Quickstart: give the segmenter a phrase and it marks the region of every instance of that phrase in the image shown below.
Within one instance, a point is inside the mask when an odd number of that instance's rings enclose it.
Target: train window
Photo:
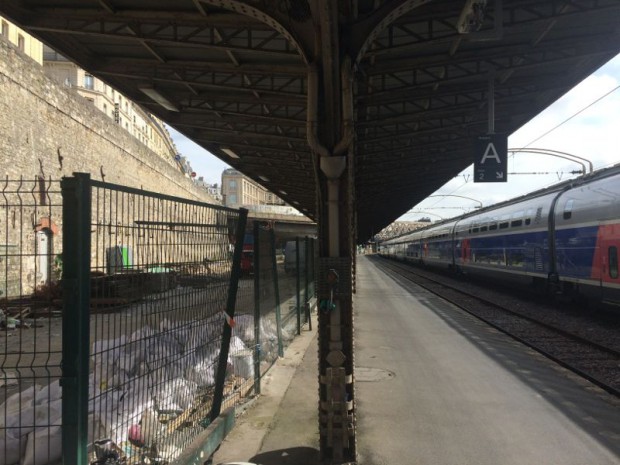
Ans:
[[[482,226],[480,229],[481,232],[487,231],[488,227],[487,229],[487,226]]]
[[[617,247],[611,246],[608,251],[609,259],[609,274],[611,278],[616,279],[618,278],[618,258]]]
[[[525,221],[525,225],[529,225],[531,224],[531,220],[530,218],[526,218]]]
[[[535,223],[539,223],[541,221],[542,217],[542,207],[538,207],[535,218]]]
[[[497,230],[497,224],[492,224],[489,226],[489,230]]]
[[[505,229],[509,227],[509,223],[507,222],[503,222],[499,224],[499,229]]]
[[[566,203],[563,214],[563,219],[570,219],[572,215],[572,212],[574,200],[570,198]]]
[[[522,226],[523,222],[523,220],[515,220],[511,222],[510,226],[513,227],[518,227]]]
[[[479,232],[479,228],[478,227],[474,227],[472,230],[473,233],[475,233]]]

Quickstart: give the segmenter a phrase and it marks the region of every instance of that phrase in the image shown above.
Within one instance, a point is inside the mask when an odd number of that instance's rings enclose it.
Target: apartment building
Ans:
[[[15,25],[4,18],[0,17],[0,36],[14,45],[23,53],[41,65],[43,64],[43,44],[39,41]]]
[[[284,201],[251,179],[235,169],[230,168],[223,171],[222,176],[221,191],[225,205],[234,208],[238,208],[242,206],[259,205],[269,205],[282,206],[286,205]]]

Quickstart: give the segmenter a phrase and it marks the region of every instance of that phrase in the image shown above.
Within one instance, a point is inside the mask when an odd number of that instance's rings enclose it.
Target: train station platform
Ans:
[[[379,270],[380,258],[362,255],[358,258],[355,302],[357,431],[358,464],[363,465],[389,464],[460,465],[530,465],[550,464],[573,465],[620,465],[620,402],[542,356],[419,288],[396,281]],[[263,393],[239,420],[214,457],[214,463],[242,461],[266,465],[314,465],[319,463],[317,406],[318,402],[316,337],[314,333],[306,333],[295,341],[269,375],[264,385]]]

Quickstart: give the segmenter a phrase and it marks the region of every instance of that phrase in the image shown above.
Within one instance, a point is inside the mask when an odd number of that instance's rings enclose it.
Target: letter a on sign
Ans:
[[[489,134],[491,135],[478,136],[474,142],[474,182],[507,182],[507,136],[503,134]]]

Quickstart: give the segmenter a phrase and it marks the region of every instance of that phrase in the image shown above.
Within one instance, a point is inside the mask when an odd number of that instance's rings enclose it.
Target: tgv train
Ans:
[[[380,253],[386,256],[437,267],[448,267],[456,271],[508,281],[524,281],[569,294],[580,294],[601,301],[620,304],[620,281],[618,259],[620,244],[620,164],[557,185],[418,230],[380,243]]]

